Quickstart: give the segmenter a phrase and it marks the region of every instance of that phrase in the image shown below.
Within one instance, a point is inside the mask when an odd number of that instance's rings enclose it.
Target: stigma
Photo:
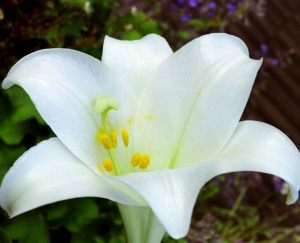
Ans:
[[[117,110],[119,109],[119,103],[113,98],[106,95],[101,95],[97,96],[94,102],[94,111],[99,114],[101,114],[106,111],[108,111],[112,109]]]

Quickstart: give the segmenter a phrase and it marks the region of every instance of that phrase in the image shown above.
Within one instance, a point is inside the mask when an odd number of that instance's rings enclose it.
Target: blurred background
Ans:
[[[300,148],[300,31],[300,1],[290,0],[164,0],[160,1],[144,0],[55,0],[51,1],[19,0],[1,0],[0,5],[0,80],[4,79],[10,68],[22,57],[34,51],[45,48],[61,47],[75,49],[101,59],[104,35],[125,40],[139,39],[152,32],[164,36],[175,51],[189,41],[204,34],[216,32],[226,32],[240,37],[248,47],[252,58],[257,59],[264,58],[264,62],[258,74],[242,120],[257,120],[266,122],[280,129]],[[220,176],[207,183],[200,193],[194,212],[190,232],[185,239],[173,240],[167,234],[162,242],[195,242],[199,243],[214,242],[236,243],[253,242],[279,242],[283,243],[300,242],[300,206],[298,202],[291,206],[286,206],[285,199],[289,187],[279,178],[259,173],[243,172]],[[126,236],[119,213],[115,204],[107,200],[95,198],[83,198],[60,202],[42,207],[9,220],[7,214],[1,209],[0,214],[0,242],[29,243],[69,242],[80,243],[126,242]],[[32,146],[55,135],[39,115],[28,96],[21,88],[15,86],[7,90],[0,89],[0,180],[19,156]]]

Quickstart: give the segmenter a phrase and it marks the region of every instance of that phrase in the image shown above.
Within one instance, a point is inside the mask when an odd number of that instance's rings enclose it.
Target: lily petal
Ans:
[[[166,40],[158,35],[150,34],[140,40],[130,41],[119,40],[106,36],[104,43],[102,61],[119,74],[123,82],[126,82],[138,98],[147,81],[150,74],[168,57],[173,53]]]
[[[300,155],[298,150],[289,138],[279,130],[272,126],[261,122],[251,121],[244,121],[239,123],[233,135],[226,146],[218,156],[218,161],[207,176],[206,181],[218,175],[225,173],[241,171],[253,171],[262,172],[275,175],[280,177],[288,183],[290,190],[290,198],[288,198],[287,203],[288,204],[294,203],[298,198],[298,192],[300,188]]]
[[[121,192],[125,185],[118,186],[115,180],[111,183],[107,180],[92,172],[92,170],[80,161],[56,138],[53,138],[42,142],[28,151],[16,161],[14,165],[9,171],[4,178],[0,190],[0,205],[12,217],[43,205],[67,199],[82,197],[100,197],[105,198],[125,204],[137,206],[141,206],[136,200],[136,194],[130,188],[126,188],[125,193]]]
[[[154,172],[145,173],[141,172],[133,173],[116,178],[132,187],[135,191],[139,193],[149,205],[166,230],[172,237],[176,239],[184,237],[187,233],[189,228],[192,213],[195,202],[201,188],[206,183],[205,179],[208,172],[214,166],[217,161],[207,161],[199,165],[170,170],[169,169],[153,171]]]
[[[95,134],[101,122],[100,116],[94,112],[93,107],[96,96],[103,94],[113,97],[118,101],[123,104],[118,111],[117,118],[114,118],[115,111],[111,112],[112,124],[117,119],[119,123],[126,123],[129,115],[134,113],[135,109],[136,99],[126,83],[118,81],[115,77],[114,73],[103,65],[100,61],[88,55],[77,51],[65,49],[48,49],[33,53],[23,58],[11,69],[3,83],[3,88],[8,88],[14,84],[20,85],[30,96],[38,111],[62,142],[82,161],[92,168],[95,168],[98,157],[99,159],[97,148],[94,142]]]
[[[137,119],[135,131],[135,144],[136,150],[151,154],[153,163],[151,169],[173,168],[191,165],[208,160],[217,156],[232,134],[237,125],[250,93],[256,74],[261,62],[250,59],[248,55],[248,51],[244,43],[236,37],[225,34],[211,34],[199,38],[189,43],[171,56],[159,66],[147,84],[141,96],[137,110]],[[154,135],[153,131],[157,131]]]

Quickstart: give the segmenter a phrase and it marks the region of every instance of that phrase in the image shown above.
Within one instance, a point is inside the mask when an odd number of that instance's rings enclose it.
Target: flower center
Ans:
[[[135,152],[132,156],[130,162],[128,159],[128,149],[130,141],[130,135],[128,131],[124,128],[118,131],[112,128],[109,124],[108,114],[110,110],[119,110],[119,104],[116,100],[111,97],[104,95],[100,95],[96,97],[94,104],[94,111],[101,115],[101,124],[95,135],[95,142],[100,145],[103,150],[103,159],[102,163],[98,163],[98,169],[103,173],[109,173],[113,175],[121,175],[127,173],[131,171],[133,167],[137,167],[140,169],[145,169],[149,166],[150,162],[150,155],[146,154],[141,155],[139,152]],[[124,161],[126,164],[125,173],[122,169],[119,162],[117,154],[118,144],[118,135],[122,138],[123,145],[126,151],[120,161]],[[132,166],[130,170],[130,165]]]

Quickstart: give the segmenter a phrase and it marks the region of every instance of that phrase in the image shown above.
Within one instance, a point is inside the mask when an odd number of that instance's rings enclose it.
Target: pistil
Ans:
[[[108,152],[110,159],[104,159],[102,164],[106,171],[108,172],[112,172],[115,167],[116,173],[116,175],[122,175],[123,173],[119,165],[114,149],[110,148],[113,147],[117,145],[117,140],[115,135],[109,132],[107,124],[108,124],[108,113],[111,109],[118,110],[119,108],[119,104],[116,100],[111,97],[104,95],[100,95],[96,97],[94,105],[94,110],[96,113],[101,114],[101,117],[102,125],[98,132],[96,134],[96,140],[100,140],[100,141],[103,146]],[[110,134],[111,140],[109,139],[108,134]],[[100,131],[100,136],[99,134]]]

